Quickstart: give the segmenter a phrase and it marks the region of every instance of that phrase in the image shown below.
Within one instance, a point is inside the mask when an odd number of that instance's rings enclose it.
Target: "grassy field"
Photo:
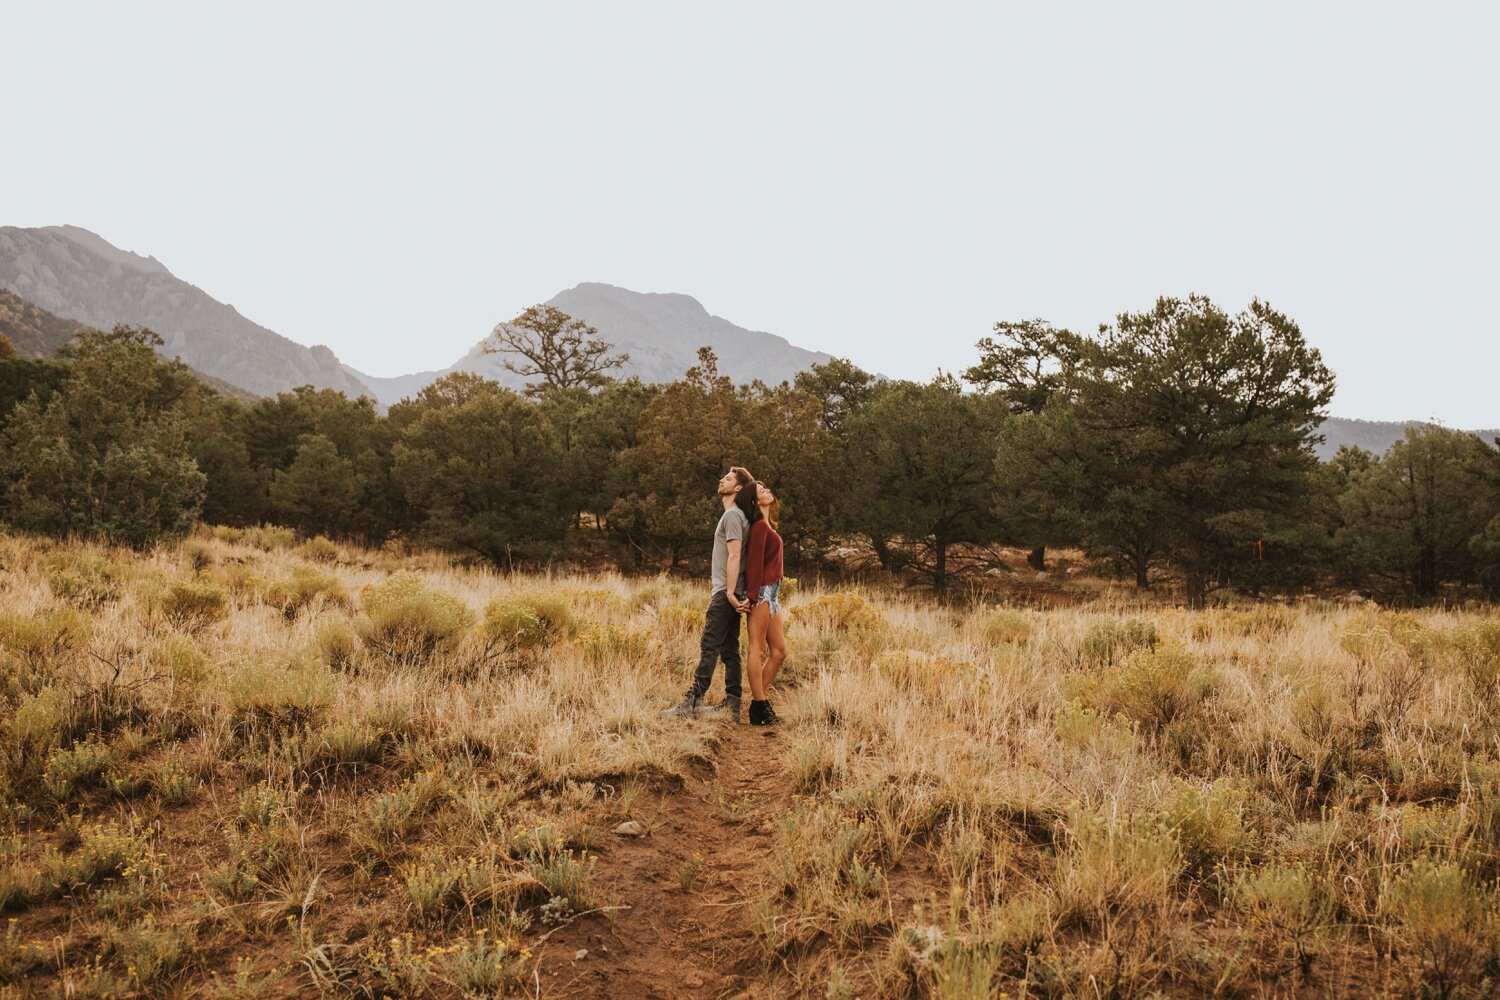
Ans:
[[[271,529],[219,530],[147,554],[0,535],[0,996],[778,997],[1487,996],[1500,989],[1500,618],[1492,611],[1395,613],[1367,608],[1258,606],[1196,613],[1123,605],[1101,586],[1078,608],[947,607],[895,593],[802,587],[788,602],[790,657],[774,698],[785,723],[774,730],[662,717],[689,681],[705,595],[697,580],[509,577],[451,567],[438,555],[366,551]]]

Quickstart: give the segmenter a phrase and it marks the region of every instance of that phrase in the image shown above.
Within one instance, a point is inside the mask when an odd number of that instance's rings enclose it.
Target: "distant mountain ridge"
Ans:
[[[253,322],[191,284],[175,277],[160,261],[116,248],[98,235],[72,225],[37,228],[0,227],[0,287],[53,314],[105,331],[120,323],[151,328],[164,339],[163,355],[179,358],[193,368],[259,395],[273,395],[305,384],[340,390],[351,396],[374,393],[343,368],[329,347],[305,347]]]
[[[177,356],[223,391],[269,396],[306,384],[374,398],[384,405],[412,396],[442,375],[455,371],[474,372],[519,389],[523,380],[503,368],[503,356],[485,354],[481,348],[487,336],[447,368],[385,378],[366,375],[342,363],[327,346],[306,347],[257,324],[173,274],[159,260],[117,248],[93,232],[67,225],[38,228],[0,227],[0,330],[23,355],[48,356],[82,327],[109,329],[118,323],[150,327],[164,338],[164,355]],[[756,379],[775,384],[831,356],[796,346],[778,335],[746,329],[708,312],[694,297],[677,293],[645,293],[587,281],[553,296],[548,303],[597,328],[601,337],[631,357],[621,374],[659,383],[677,379],[696,362],[696,349],[706,344],[716,351],[721,372],[742,383]],[[1319,429],[1326,440],[1314,449],[1319,458],[1331,458],[1341,445],[1358,446],[1379,454],[1420,421],[1372,421],[1331,417]],[[1473,432],[1492,443],[1500,428]]]
[[[61,318],[22,299],[9,290],[0,288],[0,333],[23,358],[51,358],[77,334],[89,328],[78,322]],[[222,395],[245,402],[252,402],[259,397],[236,385],[189,367],[189,371],[207,386]]]
[[[1346,418],[1330,417],[1318,428],[1326,440],[1314,448],[1315,454],[1321,459],[1333,458],[1341,446],[1359,447],[1380,456],[1394,443],[1402,438],[1408,428],[1427,426],[1427,421],[1371,421]],[[1470,431],[1492,446],[1500,435],[1500,429],[1485,429]]]
[[[619,376],[636,376],[647,382],[668,382],[678,378],[697,362],[697,349],[707,345],[715,351],[720,372],[741,383],[759,379],[770,384],[792,379],[798,372],[831,359],[828,354],[797,347],[778,335],[746,329],[708,312],[696,299],[681,293],[642,293],[603,283],[586,282],[552,296],[546,303],[598,329],[599,337],[630,357]],[[485,337],[456,362],[441,371],[428,371],[390,378],[375,377],[346,366],[349,373],[373,389],[379,402],[388,405],[413,394],[441,376],[457,371],[479,374],[518,389],[525,383],[504,367],[504,356],[484,353]]]
[[[23,299],[8,289],[0,288],[0,335],[5,336],[20,355],[27,357],[50,357],[86,326],[78,322],[61,318]]]

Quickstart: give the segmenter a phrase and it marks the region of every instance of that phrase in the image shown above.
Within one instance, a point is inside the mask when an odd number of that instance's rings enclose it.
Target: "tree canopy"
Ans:
[[[550,305],[540,304],[529,307],[513,320],[497,325],[483,347],[484,352],[504,354],[503,366],[508,370],[525,378],[539,377],[541,381],[528,384],[527,394],[534,395],[550,390],[565,390],[574,388],[597,389],[609,381],[609,372],[620,368],[630,360],[628,354],[611,354],[612,346],[599,338],[597,329]]]

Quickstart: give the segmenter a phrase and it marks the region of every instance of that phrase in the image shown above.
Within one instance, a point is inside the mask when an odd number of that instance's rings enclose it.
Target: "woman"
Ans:
[[[772,725],[779,721],[768,700],[768,692],[787,654],[778,596],[783,573],[783,542],[775,528],[780,505],[772,490],[761,481],[754,486],[759,517],[752,519],[746,554],[746,593],[749,604],[748,656],[746,666],[752,697],[748,718],[752,725]]]

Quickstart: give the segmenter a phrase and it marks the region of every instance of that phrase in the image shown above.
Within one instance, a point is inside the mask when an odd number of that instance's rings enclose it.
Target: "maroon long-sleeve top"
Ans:
[[[753,602],[757,600],[761,586],[781,581],[783,574],[783,544],[780,536],[764,517],[751,525],[748,544],[746,550],[746,595]]]

